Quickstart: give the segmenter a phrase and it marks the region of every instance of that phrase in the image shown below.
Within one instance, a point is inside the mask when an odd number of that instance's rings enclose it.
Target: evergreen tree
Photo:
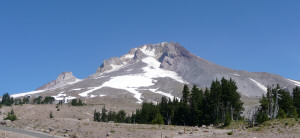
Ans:
[[[164,122],[162,116],[161,117],[160,113],[157,113],[154,118],[151,122],[151,124],[164,124]]]
[[[108,121],[106,113],[107,111],[105,107],[105,104],[102,109],[101,116],[101,121],[103,122],[107,122]]]
[[[23,97],[22,105],[23,104],[29,104],[29,98],[27,97]]]
[[[259,102],[260,104],[260,109],[259,107],[258,111],[256,115],[255,114],[256,118],[255,120],[259,123],[262,123],[268,120],[269,120],[268,114],[269,110],[269,98],[265,97],[265,95],[262,95],[262,97]]]
[[[17,118],[13,110],[13,108],[8,114],[8,116],[3,120],[9,120],[13,121],[17,120]]]
[[[182,93],[182,103],[187,104],[188,104],[190,95],[190,93],[189,89],[187,85],[184,85],[184,87]]]
[[[42,103],[41,98],[43,97],[40,96],[38,97],[33,100],[33,104],[41,104]]]
[[[158,106],[159,106],[160,113],[162,116],[165,124],[169,124],[167,125],[171,124],[172,119],[174,116],[174,110],[173,103],[171,99],[168,99],[164,96],[162,96],[161,102],[160,102]]]
[[[179,115],[179,118],[183,120],[178,122],[180,122],[180,125],[189,125],[191,121],[191,118],[189,117],[190,111],[189,100],[190,102],[190,93],[189,89],[187,85],[184,85],[184,87],[182,93],[183,97],[182,95],[182,100],[180,101],[179,112],[178,111]]]
[[[77,106],[77,99],[72,99],[71,104],[73,106]]]
[[[292,97],[289,92],[283,91],[285,90],[281,90],[277,93],[279,93],[279,98],[278,100],[279,108],[282,109],[287,116],[288,117],[290,118],[297,117],[296,107],[295,109],[294,104],[294,102]]]
[[[2,102],[1,102],[3,105],[10,106],[12,105],[13,101],[8,93],[4,93],[2,97]]]
[[[190,125],[194,126],[196,125],[200,125],[201,109],[203,95],[202,97],[202,91],[199,90],[196,86],[197,85],[194,85],[191,92],[190,103],[190,113],[191,121]]]
[[[212,114],[213,110],[211,110],[212,108],[212,102],[210,98],[211,98],[209,89],[207,87],[204,92],[203,101],[202,100],[203,109],[202,107],[203,111],[203,114],[200,121],[201,124],[205,124],[207,125],[211,123],[212,121]]]
[[[126,112],[124,110],[120,110],[117,114],[117,122],[120,123],[124,123],[126,120]]]
[[[222,103],[222,90],[221,83],[217,80],[215,81],[213,81],[210,88],[210,99],[212,103],[211,106],[212,106],[211,111],[213,111],[212,115],[214,122],[214,123],[219,124],[221,120]]]
[[[83,106],[84,105],[81,99],[79,99],[78,102],[77,106]]]
[[[100,112],[97,112],[95,108],[94,115],[94,121],[96,121],[100,122],[101,120],[101,116]]]
[[[40,102],[43,104],[53,104],[53,103],[55,100],[55,98],[50,96],[46,96],[44,100],[45,101]]]
[[[293,97],[294,105],[299,116],[300,114],[300,87],[295,87],[293,90]]]

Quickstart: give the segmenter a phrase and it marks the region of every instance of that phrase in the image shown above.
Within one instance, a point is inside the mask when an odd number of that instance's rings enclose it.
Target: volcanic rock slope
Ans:
[[[286,89],[290,91],[296,86],[300,86],[300,82],[284,78],[278,75],[262,72],[251,72],[234,70],[213,63],[192,54],[179,44],[171,42],[164,42],[157,44],[149,44],[140,46],[140,47],[131,49],[128,53],[120,57],[114,57],[104,61],[95,73],[84,79],[80,80],[73,76],[71,72],[65,72],[59,75],[57,79],[40,87],[35,91],[11,95],[14,97],[37,94],[45,96],[54,96],[57,100],[66,99],[68,100],[76,98],[84,99],[90,103],[101,104],[113,104],[127,105],[145,102],[152,102],[159,101],[162,95],[171,98],[176,97],[180,98],[182,89],[184,84],[195,85],[202,88],[209,87],[212,81],[224,77],[228,79],[231,78],[236,81],[238,87],[238,91],[243,95],[247,97],[258,97],[267,92],[267,86],[271,86],[275,84],[279,84]]]

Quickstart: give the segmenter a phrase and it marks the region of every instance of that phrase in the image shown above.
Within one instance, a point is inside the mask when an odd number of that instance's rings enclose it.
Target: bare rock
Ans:
[[[54,129],[55,128],[51,127],[50,126],[49,131],[53,131]]]
[[[3,120],[1,123],[1,125],[11,126],[12,122],[11,124],[11,120]]]
[[[79,134],[72,134],[74,135],[70,136],[70,138],[80,138]]]

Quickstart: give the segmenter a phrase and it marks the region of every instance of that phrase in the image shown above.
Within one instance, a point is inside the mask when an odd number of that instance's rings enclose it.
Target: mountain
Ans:
[[[224,77],[228,79],[231,78],[235,80],[238,87],[238,91],[245,97],[259,97],[266,93],[267,87],[275,84],[279,84],[286,89],[290,91],[296,86],[300,86],[300,82],[295,80],[287,79],[281,76],[264,72],[255,72],[239,71],[218,65],[192,54],[178,43],[170,42],[164,42],[157,44],[149,44],[140,46],[140,47],[131,49],[128,53],[120,57],[114,57],[104,61],[98,68],[95,73],[84,79],[80,80],[73,76],[71,72],[65,72],[59,75],[57,79],[38,88],[37,91],[12,95],[14,97],[18,97],[33,94],[48,95],[53,96],[57,99],[62,99],[64,96],[66,99],[81,98],[85,101],[97,104],[111,104],[117,106],[133,106],[144,101],[149,102],[159,101],[162,95],[166,96],[170,98],[177,97],[181,98],[181,92],[184,84],[196,85],[202,88],[210,87],[212,81]]]

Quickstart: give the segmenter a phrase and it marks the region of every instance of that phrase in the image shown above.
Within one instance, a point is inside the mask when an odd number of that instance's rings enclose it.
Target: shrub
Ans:
[[[52,113],[52,111],[50,111],[49,117],[52,118],[54,117]]]
[[[17,120],[17,118],[15,114],[14,113],[13,108],[10,113],[9,111],[7,118],[6,116],[5,120],[9,120],[13,121]]]
[[[224,124],[225,127],[230,125],[231,124],[231,120],[230,115],[231,114],[227,113]]]
[[[160,113],[157,113],[155,117],[151,122],[151,124],[164,124],[164,122],[162,117]]]

